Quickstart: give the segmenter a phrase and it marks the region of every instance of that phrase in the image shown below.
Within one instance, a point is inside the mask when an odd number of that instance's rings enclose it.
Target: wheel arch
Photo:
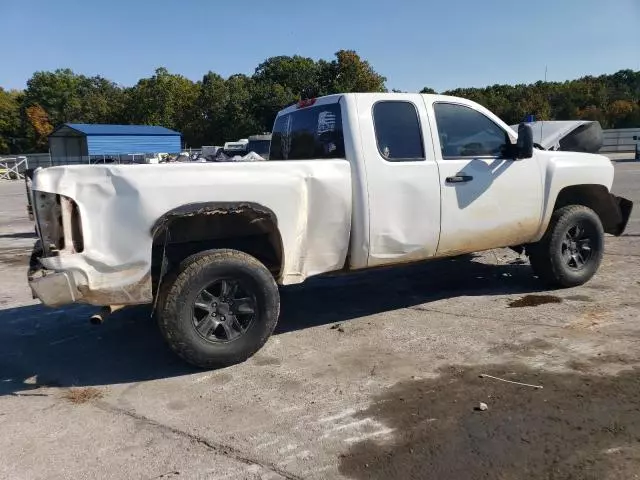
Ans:
[[[621,235],[626,226],[632,206],[631,202],[623,198],[613,195],[604,185],[596,184],[579,184],[565,187],[559,191],[555,201],[553,211],[569,205],[582,205],[594,210],[599,217],[602,223],[605,232],[617,236]]]
[[[206,250],[228,248],[242,251],[255,257],[269,269],[277,280],[283,272],[284,258],[284,248],[276,214],[264,205],[248,202],[205,202],[185,204],[167,211],[154,222],[150,232],[153,239],[152,258],[152,276],[156,279],[177,266],[183,260],[193,254]],[[166,259],[165,268],[161,268]]]

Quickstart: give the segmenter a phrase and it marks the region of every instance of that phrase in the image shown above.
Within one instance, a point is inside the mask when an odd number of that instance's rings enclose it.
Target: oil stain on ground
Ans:
[[[374,418],[393,430],[392,439],[385,441],[370,439],[357,443],[341,455],[340,472],[353,479],[423,479],[446,480],[473,479],[534,480],[538,479],[575,480],[633,478],[640,470],[640,369],[627,370],[615,376],[607,377],[574,373],[554,373],[532,370],[522,366],[509,364],[479,367],[452,367],[442,370],[439,378],[408,381],[397,384],[376,399],[368,409],[359,413],[364,418]],[[510,380],[544,386],[542,390],[479,377],[483,373]],[[474,411],[480,401],[488,404],[488,411]]]
[[[559,297],[551,295],[533,295],[526,295],[518,299],[514,300],[509,303],[509,307],[512,308],[532,307],[546,304],[556,303],[560,303],[564,300]]]

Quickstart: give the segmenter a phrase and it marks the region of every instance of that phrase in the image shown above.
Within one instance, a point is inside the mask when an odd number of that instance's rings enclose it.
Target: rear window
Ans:
[[[270,153],[270,160],[295,160],[345,158],[344,140],[342,126],[341,108],[339,103],[328,104],[304,108],[279,116],[276,120],[272,134]]]

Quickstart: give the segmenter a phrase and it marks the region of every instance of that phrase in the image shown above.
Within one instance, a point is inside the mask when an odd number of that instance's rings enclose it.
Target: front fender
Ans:
[[[550,151],[536,151],[536,155],[541,164],[543,174],[544,196],[544,202],[542,220],[538,231],[533,240],[534,242],[540,240],[546,231],[554,211],[561,206],[558,202],[562,199],[562,192],[570,188],[581,187],[599,187],[606,196],[607,209],[610,205],[614,206],[614,211],[618,211],[617,199],[611,204],[610,193],[614,177],[614,166],[606,156],[574,152]]]

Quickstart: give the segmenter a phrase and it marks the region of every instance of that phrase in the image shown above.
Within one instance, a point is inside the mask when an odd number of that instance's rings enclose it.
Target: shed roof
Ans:
[[[180,133],[161,126],[139,125],[94,124],[66,123],[57,128],[50,136],[64,136],[64,131],[68,128],[72,129],[84,135],[97,136],[106,136],[110,135],[127,136],[157,136],[180,135]]]

